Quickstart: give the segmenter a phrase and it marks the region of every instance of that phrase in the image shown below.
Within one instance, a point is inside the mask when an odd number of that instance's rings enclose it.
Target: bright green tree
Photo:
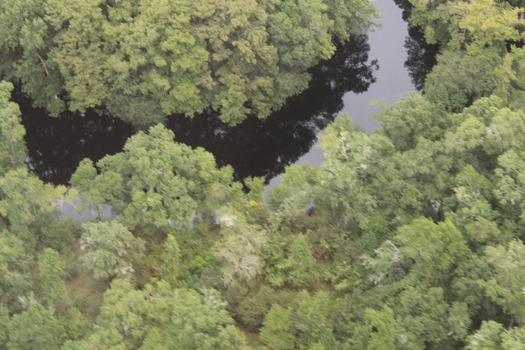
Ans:
[[[232,170],[228,167],[217,169],[215,160],[211,154],[200,148],[195,149],[173,141],[174,134],[160,124],[149,129],[149,134],[141,132],[131,137],[126,143],[122,152],[111,156],[107,156],[98,162],[96,166],[89,160],[82,161],[71,179],[71,184],[78,189],[84,202],[96,207],[101,204],[108,204],[117,215],[130,227],[141,226],[145,228],[164,229],[186,227],[199,215],[209,218],[220,204],[233,197],[237,198],[243,194],[240,184],[232,184]]]
[[[115,221],[109,221],[105,222],[91,222],[83,224],[83,232],[80,241],[80,249],[87,252],[81,257],[82,264],[93,272],[95,278],[107,280],[117,276],[125,276],[134,272],[133,264],[141,259],[144,249],[144,242],[139,238],[134,237],[132,233],[123,225]]]

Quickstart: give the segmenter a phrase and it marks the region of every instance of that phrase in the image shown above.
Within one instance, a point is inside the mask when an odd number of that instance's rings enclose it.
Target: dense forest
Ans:
[[[318,167],[294,165],[287,168],[280,185],[265,197],[262,178],[234,181],[231,166],[219,168],[210,152],[182,144],[161,122],[167,113],[193,114],[204,109],[215,109],[224,121],[239,123],[250,113],[263,118],[307,86],[310,67],[332,55],[338,42],[368,31],[376,14],[373,5],[363,0],[152,0],[132,1],[104,0],[0,0],[0,109],[0,349],[35,350],[227,349],[308,350],[355,349],[359,350],[418,349],[525,350],[525,101],[524,0],[411,0],[410,24],[421,29],[427,41],[440,47],[437,64],[425,78],[423,95],[413,92],[377,116],[383,126],[368,136],[346,116],[340,116],[321,137],[326,160]],[[42,182],[25,164],[27,153],[18,105],[10,101],[14,85],[49,111],[101,109],[143,128],[128,139],[123,151],[94,162],[87,158],[79,164],[67,187]],[[63,202],[81,200],[81,207],[99,211],[110,205],[114,218],[84,222],[60,219],[59,209]]]
[[[286,98],[306,89],[309,78],[308,69],[321,60],[329,58],[335,51],[334,42],[347,40],[350,34],[364,33],[372,23],[375,8],[365,0],[310,0],[306,1],[280,0],[130,0],[126,1],[110,0],[49,0],[41,1],[18,0],[0,2],[0,21],[3,25],[0,40],[0,73],[7,79],[22,82],[24,91],[34,99],[35,105],[45,107],[54,115],[65,109],[83,111],[89,108],[103,107],[114,115],[143,127],[162,121],[165,115],[173,113],[193,114],[210,107],[221,111],[221,119],[236,125],[251,113],[263,118],[284,104]]]

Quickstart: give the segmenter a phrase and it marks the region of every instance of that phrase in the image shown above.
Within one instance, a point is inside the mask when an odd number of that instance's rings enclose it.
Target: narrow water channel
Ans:
[[[365,92],[348,91],[343,97],[343,107],[339,114],[348,114],[357,124],[361,125],[366,133],[370,133],[379,127],[380,123],[374,118],[374,114],[380,113],[381,109],[375,101],[380,101],[389,106],[393,105],[397,100],[417,88],[414,83],[419,77],[409,75],[410,71],[406,64],[410,62],[406,48],[405,42],[414,42],[415,39],[409,36],[408,23],[402,18],[403,10],[392,0],[374,0],[374,4],[379,11],[378,28],[368,34],[369,52],[370,62],[377,62],[377,68],[374,72],[374,81]],[[297,163],[307,162],[317,167],[324,159],[322,150],[318,147],[320,142],[316,142],[309,151],[298,159]],[[277,185],[281,177],[277,176],[270,180],[267,191]],[[412,54],[418,54],[417,50],[425,50],[425,47],[414,47]]]
[[[352,38],[348,43],[339,46],[333,58],[316,66],[311,70],[312,78],[309,89],[297,96],[291,97],[285,106],[264,121],[251,117],[237,127],[231,127],[219,121],[215,112],[204,113],[191,119],[180,116],[168,117],[166,125],[175,132],[175,140],[196,147],[203,147],[213,153],[219,165],[232,165],[238,180],[251,176],[263,176],[269,181],[282,173],[285,167],[296,162],[308,161],[313,164],[320,164],[323,155],[316,145],[318,134],[341,113],[347,113],[369,133],[380,124],[371,116],[379,111],[379,107],[372,105],[370,101],[378,99],[390,105],[414,88],[408,71],[416,81],[418,69],[405,68],[405,62],[419,64],[418,60],[407,57],[407,51],[404,46],[408,34],[407,25],[396,2],[407,8],[406,0],[377,0],[373,3],[379,8],[381,27],[370,34]],[[107,154],[113,154],[121,150],[125,140],[135,132],[129,125],[108,116],[101,116],[90,110],[84,118],[72,113],[63,113],[59,119],[49,117],[44,110],[32,108],[29,100],[17,95],[14,99],[21,105],[28,149],[28,165],[42,180],[56,184],[67,184],[79,161],[87,157],[96,161]],[[425,49],[416,42],[412,47],[412,56],[416,57]]]

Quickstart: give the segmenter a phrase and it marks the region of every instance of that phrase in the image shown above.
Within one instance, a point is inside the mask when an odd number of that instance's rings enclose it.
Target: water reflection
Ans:
[[[318,65],[311,70],[312,78],[309,89],[297,96],[291,98],[283,108],[264,121],[251,117],[237,127],[230,127],[219,120],[214,112],[205,113],[191,119],[180,116],[169,117],[166,125],[175,132],[176,140],[194,147],[201,146],[213,153],[220,165],[232,164],[237,180],[250,176],[263,176],[268,179],[282,172],[285,166],[291,164],[310,149],[316,138],[316,134],[335,118],[343,106],[342,97],[347,91],[364,92],[374,80],[375,62],[367,63],[369,47],[366,36],[359,36],[340,46],[332,59]],[[31,101],[16,93],[13,98],[21,107],[26,134],[29,167],[44,181],[56,184],[67,184],[79,161],[86,157],[96,161],[108,154],[113,154],[121,150],[126,140],[134,132],[131,126],[108,116],[102,116],[90,109],[83,118],[75,113],[64,113],[58,118],[49,117],[44,110],[31,107]]]
[[[302,155],[308,151],[316,140],[316,134],[334,120],[343,107],[343,95],[350,91],[357,93],[364,92],[375,79],[373,73],[377,66],[375,61],[368,63],[368,54],[369,48],[367,36],[359,36],[340,46],[333,58],[312,68],[312,80],[308,89],[301,94],[290,98],[285,106],[264,121],[251,117],[236,127],[231,127],[221,122],[214,113],[209,113],[190,119],[176,116],[169,118],[167,126],[174,131],[177,140],[192,146],[201,146],[213,153],[220,165],[231,164],[235,170],[236,178],[241,179],[250,176],[264,176],[267,180],[283,172],[285,166],[292,164]]]
[[[72,174],[76,169],[80,160],[87,157],[96,161],[108,154],[115,154],[121,150],[126,140],[133,132],[133,127],[115,118],[99,115],[95,110],[88,110],[84,117],[74,113],[64,113],[58,118],[49,117],[48,113],[43,109],[31,107],[31,100],[16,93],[13,96],[13,100],[19,104],[22,114],[22,120],[26,130],[25,140],[28,148],[27,162],[30,169],[44,181],[56,184],[67,184]]]
[[[404,46],[407,51],[407,58],[405,65],[414,86],[417,90],[422,92],[424,87],[424,81],[426,76],[432,69],[436,62],[436,56],[439,51],[439,46],[427,44],[425,40],[423,31],[418,27],[409,27],[409,35],[405,38],[405,42]],[[413,7],[408,0],[393,0],[403,11],[402,14],[403,20],[407,22]]]
[[[166,123],[175,133],[177,141],[193,146],[201,146],[213,153],[220,165],[232,164],[237,180],[250,176],[262,176],[269,179],[281,173],[285,166],[292,164],[308,151],[316,141],[316,135],[335,119],[344,106],[343,96],[349,92],[364,93],[375,80],[377,61],[369,61],[369,45],[367,35],[354,38],[344,45],[340,45],[333,58],[316,66],[311,70],[312,78],[309,89],[297,96],[290,98],[284,107],[264,121],[251,117],[239,126],[233,127],[221,123],[213,111],[190,119],[180,116],[169,117]],[[28,99],[16,94],[13,98],[20,104],[27,133],[28,165],[42,180],[56,184],[67,184],[79,161],[86,157],[96,161],[108,154],[113,154],[121,150],[126,140],[133,132],[132,127],[110,116],[100,116],[93,110],[88,111],[86,116],[82,117],[74,113],[64,113],[57,119],[49,117],[44,110],[32,108]],[[411,28],[405,41],[408,57],[405,63],[411,79],[417,89],[422,90],[425,76],[435,62],[436,46],[426,45],[422,34],[418,29]],[[387,56],[381,58],[384,62],[396,55],[404,54],[401,43],[389,42],[385,50]],[[405,21],[412,8],[407,0],[393,0],[402,10]],[[355,103],[349,103],[352,115],[359,114]],[[365,95],[352,98],[367,99]],[[399,84],[399,79],[394,79],[395,84]]]

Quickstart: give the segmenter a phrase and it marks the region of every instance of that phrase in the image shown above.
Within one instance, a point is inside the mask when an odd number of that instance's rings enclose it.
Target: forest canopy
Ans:
[[[368,135],[347,116],[339,117],[320,139],[326,160],[317,168],[304,163],[288,167],[279,185],[265,197],[263,179],[245,179],[244,184],[234,181],[230,166],[219,168],[209,152],[177,143],[177,136],[160,123],[130,137],[122,151],[97,161],[83,159],[71,180],[72,188],[43,183],[25,166],[24,130],[17,105],[9,100],[13,84],[0,82],[0,350],[187,349],[335,350],[433,350],[513,350],[525,347],[525,136],[523,10],[519,1],[415,1],[411,21],[423,27],[429,41],[440,42],[439,61],[426,78],[423,95],[413,92],[377,116],[383,125]],[[60,218],[57,207],[79,197],[83,207],[98,212],[111,205],[114,216],[82,223]],[[349,28],[350,23],[333,21],[333,29]],[[510,13],[516,15],[517,21],[501,22]],[[486,22],[478,21],[480,5]]]
[[[297,94],[306,88],[310,77],[307,71],[320,61],[330,58],[335,50],[335,42],[347,40],[351,34],[364,34],[371,27],[375,9],[367,0],[233,0],[154,0],[132,1],[90,0],[46,1],[16,0],[0,2],[0,75],[20,85],[23,91],[32,98],[36,106],[47,108],[50,113],[56,115],[64,110],[84,112],[88,108],[105,108],[113,115],[142,127],[162,121],[165,116],[173,113],[192,115],[210,107],[219,112],[221,120],[236,125],[250,114],[263,118],[283,105],[287,97]]]

